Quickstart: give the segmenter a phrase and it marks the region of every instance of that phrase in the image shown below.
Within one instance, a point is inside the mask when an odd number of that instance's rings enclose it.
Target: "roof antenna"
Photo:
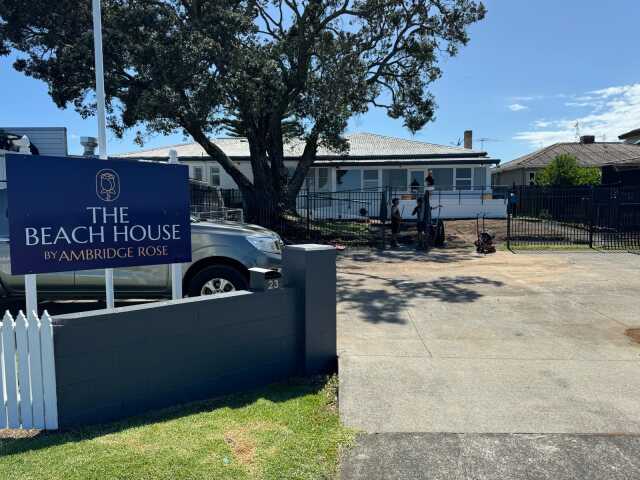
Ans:
[[[484,151],[484,144],[487,142],[499,142],[502,140],[498,139],[484,137],[479,139],[481,144],[481,151]]]

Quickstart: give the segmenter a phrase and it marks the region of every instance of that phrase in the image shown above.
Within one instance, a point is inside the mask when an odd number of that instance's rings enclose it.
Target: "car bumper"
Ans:
[[[282,257],[280,254],[276,254],[261,252],[256,261],[256,266],[261,268],[274,269],[280,269],[282,265]]]

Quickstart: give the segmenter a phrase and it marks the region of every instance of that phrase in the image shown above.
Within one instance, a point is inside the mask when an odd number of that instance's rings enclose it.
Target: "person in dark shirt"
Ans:
[[[418,195],[416,206],[412,213],[413,216],[417,216],[417,248],[420,249],[424,248],[424,235],[426,227],[424,207],[424,202],[422,197]]]
[[[391,217],[391,226],[392,234],[391,247],[398,247],[397,236],[400,230],[400,226],[402,218],[401,213],[399,209],[399,201],[396,197],[392,200]]]
[[[435,182],[433,176],[433,174],[432,170],[429,170],[426,178],[425,181],[427,187],[433,187]]]

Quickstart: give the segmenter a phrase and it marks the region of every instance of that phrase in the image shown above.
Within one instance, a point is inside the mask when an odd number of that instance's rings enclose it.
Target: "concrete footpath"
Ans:
[[[617,436],[549,434],[539,435],[497,434],[442,434],[424,433],[406,434],[372,434],[361,436],[355,448],[349,452],[342,465],[342,480],[388,479],[407,480],[425,479],[434,480],[604,480],[628,480],[640,478],[640,436]]]
[[[338,345],[340,357],[340,409],[343,422],[363,433],[356,448],[345,459],[342,478],[640,478],[636,464],[625,459],[640,455],[636,434],[640,434],[640,346],[625,334],[629,328],[639,327],[640,255],[621,253],[568,253],[514,254],[504,251],[485,258],[468,251],[446,251],[424,255],[402,251],[381,253],[351,253],[339,261]],[[527,471],[542,472],[548,467],[549,476],[526,477],[517,470],[525,457],[533,459]],[[590,471],[609,473],[590,477],[580,474],[579,460],[588,463]],[[546,454],[554,453],[559,458],[576,458],[562,466]],[[482,465],[505,468],[484,474]],[[575,476],[563,477],[553,474],[555,468]],[[589,444],[601,454],[588,456]],[[619,470],[606,470],[605,460]],[[383,457],[393,469],[384,468]],[[406,475],[400,467],[407,463]]]

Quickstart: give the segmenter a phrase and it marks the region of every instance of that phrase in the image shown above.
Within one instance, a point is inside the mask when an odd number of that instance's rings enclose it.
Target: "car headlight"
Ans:
[[[263,252],[271,253],[280,254],[282,250],[282,242],[279,237],[269,236],[248,236],[247,239],[255,248]]]

